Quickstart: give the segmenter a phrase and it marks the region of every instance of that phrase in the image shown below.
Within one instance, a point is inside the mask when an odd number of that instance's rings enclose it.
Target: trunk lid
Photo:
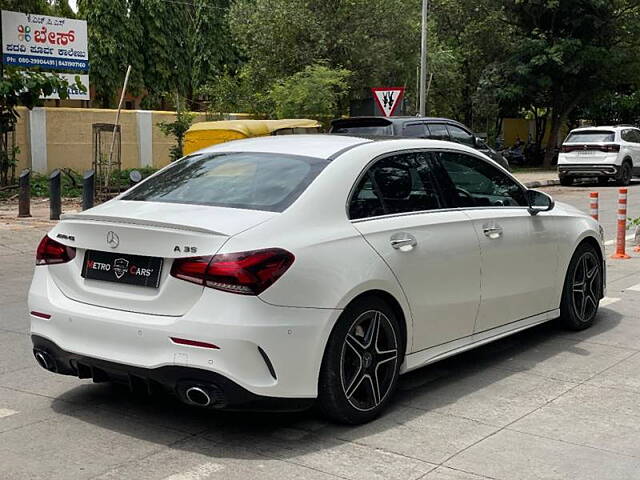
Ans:
[[[64,295],[74,300],[98,306],[141,313],[172,316],[180,316],[187,312],[201,296],[203,288],[170,276],[171,265],[175,258],[214,255],[230,237],[266,221],[278,214],[271,212],[196,205],[135,201],[113,200],[85,212],[63,215],[62,220],[49,232],[49,236],[59,242],[77,249],[76,257],[69,263],[48,266],[51,276]],[[157,288],[86,278],[82,276],[86,250],[106,252],[114,258],[127,260],[128,255],[162,258],[162,265]]]

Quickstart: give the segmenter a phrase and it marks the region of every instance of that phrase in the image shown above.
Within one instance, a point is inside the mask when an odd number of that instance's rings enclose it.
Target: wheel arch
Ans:
[[[343,299],[340,305],[340,310],[344,311],[357,301],[367,297],[374,297],[382,300],[387,303],[397,317],[402,336],[404,355],[410,350],[412,342],[413,326],[412,322],[413,318],[406,298],[401,290],[394,292],[390,289],[384,288],[384,284],[377,283],[372,285],[361,286],[353,291]],[[324,349],[326,351],[328,340],[338,324],[340,320],[340,316],[338,316],[326,334]]]
[[[592,246],[595,250],[599,260],[603,266],[603,283],[602,288],[601,297],[604,297],[606,285],[605,258],[605,254],[602,247],[600,242],[598,241],[596,237],[590,234],[586,234],[586,235],[579,239],[574,248],[567,264],[564,270],[564,278],[568,273],[568,271],[571,260],[575,254],[578,249],[582,246],[586,244]]]
[[[586,244],[593,246],[598,254],[600,261],[604,261],[604,252],[603,252],[600,244],[597,239],[593,236],[587,235],[580,240],[574,249],[574,253],[581,245]]]
[[[402,336],[403,351],[403,355],[406,354],[408,342],[408,336],[410,332],[410,325],[411,317],[406,315],[400,302],[392,294],[387,291],[378,289],[373,289],[362,292],[355,297],[347,304],[347,307],[357,300],[368,297],[375,297],[382,300],[387,303],[397,317]]]

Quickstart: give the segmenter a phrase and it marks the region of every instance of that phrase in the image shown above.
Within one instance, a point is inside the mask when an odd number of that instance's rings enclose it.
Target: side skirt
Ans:
[[[405,373],[449,357],[494,341],[534,326],[554,319],[560,316],[560,310],[556,309],[541,314],[530,317],[498,327],[443,344],[432,347],[407,355],[400,371],[401,374]]]

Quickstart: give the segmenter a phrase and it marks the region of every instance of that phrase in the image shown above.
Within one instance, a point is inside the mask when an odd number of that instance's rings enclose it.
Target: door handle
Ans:
[[[417,244],[417,240],[412,234],[404,232],[399,232],[392,235],[390,239],[391,246],[395,249],[399,249],[402,251],[408,251],[413,249]]]
[[[483,227],[483,231],[484,235],[491,239],[496,239],[502,236],[503,232],[503,230],[501,226],[497,225],[486,225],[484,226]]]

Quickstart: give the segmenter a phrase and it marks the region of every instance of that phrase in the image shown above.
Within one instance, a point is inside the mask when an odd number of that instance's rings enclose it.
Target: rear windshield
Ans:
[[[199,154],[183,158],[170,167],[147,180],[124,195],[124,200],[193,204],[281,212],[291,205],[324,168],[328,164],[327,160],[308,157],[278,154],[249,152],[243,153],[231,153]]]
[[[392,123],[388,120],[383,118],[360,118],[356,119],[333,120],[330,132],[333,133],[357,135],[374,136],[378,135],[387,136],[393,135]]]
[[[380,135],[385,136],[393,134],[390,124],[386,126],[346,126],[334,127],[330,133],[338,133],[356,135]]]
[[[593,130],[595,131],[583,131],[570,133],[564,143],[594,143],[613,142],[615,138],[615,133],[612,131]]]

